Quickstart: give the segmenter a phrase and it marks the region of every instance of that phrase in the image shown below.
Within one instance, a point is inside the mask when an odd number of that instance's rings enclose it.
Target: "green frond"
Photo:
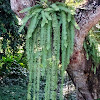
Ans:
[[[29,14],[23,18],[21,22],[23,23],[21,27],[19,28],[19,32],[23,31],[22,30],[25,26],[28,21],[32,16],[33,15],[29,15]]]
[[[51,16],[49,12],[44,12],[45,16],[48,20],[52,20]]]
[[[52,4],[51,6],[55,11],[59,11],[59,7],[55,4]]]
[[[53,13],[52,15],[52,19],[53,33],[54,38],[53,43],[53,47],[54,49],[53,54],[56,58],[57,57],[58,62],[59,61],[59,57],[60,49],[60,27],[58,21],[58,19],[56,13]]]
[[[60,5],[58,5],[59,9],[62,11],[67,12],[65,13],[70,13],[71,15],[71,10],[70,9]]]
[[[19,12],[20,13],[28,12],[32,7],[28,7],[24,9]]]
[[[74,25],[70,24],[70,32],[71,36],[70,40],[71,38],[70,43],[71,51],[71,55],[73,53],[74,41],[74,34],[75,36],[74,32],[75,30],[74,29]]]
[[[32,17],[30,24],[28,28],[28,33],[27,31],[28,38],[32,37],[32,33],[33,33],[37,25],[38,13],[37,15]]]
[[[52,29],[51,25],[51,21],[48,22],[47,33],[47,50],[49,50],[51,46],[51,27]]]
[[[43,7],[42,6],[37,4],[38,5],[33,6],[29,11],[29,14],[31,14],[35,12],[37,12],[41,9],[43,9]]]
[[[59,92],[60,92],[60,100],[63,100],[63,95],[62,88],[63,90],[64,73],[66,69],[66,68],[70,61],[70,57],[73,51],[74,41],[74,27],[77,26],[75,22],[74,17],[72,13],[72,9],[63,3],[58,3],[58,2],[51,5],[47,5],[49,6],[47,8],[43,8],[43,5],[36,5],[33,7],[27,8],[22,11],[23,12],[28,12],[28,15],[22,20],[23,22],[23,24],[21,28],[20,27],[20,31],[23,29],[29,19],[31,19],[30,22],[26,38],[26,49],[27,57],[29,72],[29,80],[28,89],[27,100],[38,100],[40,99],[39,95],[40,91],[40,84],[41,78],[45,77],[46,78],[45,81],[44,98],[42,99],[47,100],[57,100],[58,84],[58,73],[60,74],[61,80],[61,88]],[[59,64],[61,64],[61,66],[59,69]]]
[[[49,23],[48,22],[47,17],[46,19],[45,12],[43,10],[41,13],[42,17],[42,21],[41,25],[42,27],[46,25],[45,24]]]

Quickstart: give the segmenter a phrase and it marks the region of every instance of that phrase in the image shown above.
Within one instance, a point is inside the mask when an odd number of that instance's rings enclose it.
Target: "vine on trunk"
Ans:
[[[27,34],[26,39],[26,50],[28,63],[29,69],[30,75],[29,73],[29,78],[28,91],[27,100],[31,100],[32,97],[33,99],[34,100],[39,100],[39,92],[41,87],[40,84],[40,79],[43,77],[47,78],[46,79],[44,92],[45,92],[44,96],[44,100],[57,100],[58,84],[58,76],[59,74],[61,78],[60,83],[61,81],[61,86],[59,100],[63,100],[63,96],[62,89],[63,87],[64,73],[66,69],[66,67],[69,63],[70,61],[70,57],[73,52],[74,40],[74,26],[78,27],[77,26],[74,17],[75,12],[74,12],[73,8],[67,6],[66,4],[57,2],[52,4],[44,2],[43,2],[31,7],[27,8],[21,11],[22,12],[27,12],[26,18],[25,16],[23,20],[22,19],[23,24],[20,28],[19,31],[21,31],[26,24],[28,20],[30,20],[30,24],[29,25]],[[33,95],[32,93],[33,90]]]

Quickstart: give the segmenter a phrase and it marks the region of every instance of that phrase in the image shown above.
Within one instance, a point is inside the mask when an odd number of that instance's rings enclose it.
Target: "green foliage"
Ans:
[[[65,0],[65,2],[66,4],[71,6],[75,8],[79,7],[80,5],[85,4],[83,3],[88,1],[86,0]]]
[[[18,46],[20,46],[18,45],[23,46],[23,43],[25,43],[25,33],[24,31],[20,33],[18,31],[19,28],[18,21],[15,14],[14,13],[11,9],[10,4],[10,0],[0,0],[0,37],[3,37],[2,42],[3,43],[0,43],[1,46],[2,44],[3,53],[5,54],[8,46],[9,47],[10,47],[11,50],[10,50],[13,54],[17,52],[18,50]]]
[[[10,0],[0,0],[0,38],[2,37],[2,39],[0,39],[0,48],[1,48],[0,53],[0,76],[1,74],[3,75],[2,71],[6,73],[8,72],[9,67],[11,67],[11,66],[15,61],[17,65],[18,64],[19,64],[24,67],[28,67],[25,65],[27,65],[25,61],[27,60],[25,60],[26,58],[22,56],[25,54],[18,54],[17,52],[19,51],[19,47],[22,47],[24,50],[25,44],[25,34],[24,29],[20,34],[18,31],[19,28],[18,21],[15,14],[14,13],[11,9],[10,2]],[[2,54],[1,52],[2,49]]]
[[[27,87],[26,86],[22,86],[14,85],[15,86],[9,85],[10,86],[6,85],[8,86],[4,85],[6,86],[0,86],[0,100],[26,100],[27,92]],[[16,80],[16,79],[15,78],[15,80]]]
[[[100,100],[100,98],[96,99],[99,100]]]
[[[93,33],[94,38],[98,41],[98,44],[100,44],[100,22],[98,22],[95,27],[92,28],[94,35]]]
[[[1,76],[0,83],[0,100],[26,100],[27,95],[27,91],[28,77],[28,71],[24,68],[23,68],[19,65],[15,63],[14,62],[10,68],[9,66],[9,71],[10,69],[9,73],[5,73],[4,71],[5,75],[3,77],[0,75]]]
[[[25,57],[22,57],[24,56],[20,53],[14,56],[12,55],[7,55],[6,57],[2,56],[2,59],[0,61],[0,76],[4,76],[11,72],[11,69],[16,67],[17,66],[20,70],[20,66],[21,67],[27,68],[27,62]]]
[[[21,31],[22,29],[25,25],[27,21],[30,20],[30,25],[29,25],[27,34],[26,39],[26,50],[28,63],[29,73],[30,71],[29,78],[28,91],[27,100],[31,100],[32,97],[33,99],[34,100],[39,100],[40,82],[40,78],[46,77],[45,87],[44,92],[45,92],[44,99],[45,100],[51,100],[49,99],[55,100],[57,99],[58,83],[58,74],[61,78],[61,81],[60,79],[61,85],[61,90],[59,91],[61,94],[62,95],[58,98],[61,100],[63,99],[62,90],[63,87],[64,73],[68,64],[69,64],[70,57],[73,52],[74,38],[74,26],[77,27],[77,26],[74,19],[74,15],[75,13],[72,8],[63,3],[57,3],[59,2],[49,5],[45,4],[45,2],[41,4],[43,5],[35,5],[34,7],[28,8],[20,12],[28,11],[27,12],[27,16],[23,19],[23,25],[19,30]],[[24,20],[25,18],[28,20]],[[31,17],[26,17],[29,16]]]
[[[96,72],[96,68],[99,66],[100,62],[100,54],[99,47],[99,43],[96,39],[95,37],[96,33],[95,35],[92,30],[91,30],[88,36],[87,38],[86,36],[86,40],[84,42],[84,48],[86,52],[86,54],[87,60],[91,59],[92,61],[92,67],[91,68],[94,72],[95,74]]]

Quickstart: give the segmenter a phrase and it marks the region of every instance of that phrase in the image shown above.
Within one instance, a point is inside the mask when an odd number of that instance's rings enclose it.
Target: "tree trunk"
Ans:
[[[68,73],[75,85],[77,90],[77,96],[78,100],[93,100],[99,98],[100,98],[100,66],[98,67],[97,72],[95,75],[91,70],[91,64],[92,64],[90,60],[87,61],[86,58],[85,52],[83,48],[83,43],[85,39],[85,38],[88,34],[88,32],[94,25],[100,21],[100,6],[98,6],[98,0],[94,0],[95,2],[95,3],[91,0],[90,0],[85,7],[86,9],[83,10],[79,9],[76,10],[76,17],[75,17],[78,24],[80,28],[80,30],[75,29],[75,35],[74,52],[72,56],[71,55],[70,63],[67,69],[67,71]],[[21,18],[26,14],[19,14],[19,11],[26,7],[27,7],[31,6],[35,4],[36,0],[10,0],[11,2],[11,7],[17,15]],[[92,1],[92,6],[89,5],[89,2],[90,2]],[[50,1],[54,2],[58,0],[50,0]],[[62,1],[64,0],[59,0]]]

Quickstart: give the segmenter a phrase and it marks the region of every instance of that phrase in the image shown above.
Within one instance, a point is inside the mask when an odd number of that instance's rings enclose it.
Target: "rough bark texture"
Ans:
[[[78,100],[93,100],[98,98],[100,93],[100,91],[97,92],[98,87],[100,87],[97,81],[99,79],[96,77],[97,76],[93,74],[90,69],[91,69],[91,62],[86,60],[85,53],[83,47],[83,42],[88,33],[88,32],[100,19],[100,8],[99,6],[94,9],[93,8],[88,10],[88,9],[83,10],[81,11],[77,11],[77,13],[76,20],[80,28],[80,30],[76,30],[75,33],[75,39],[74,52],[71,58],[69,66],[67,70],[69,74],[72,78],[76,86],[78,93]],[[92,84],[93,85],[92,88],[93,91],[90,91],[91,87],[91,85]],[[92,79],[95,78],[91,82],[91,83],[90,85],[89,81],[90,83],[91,77]],[[94,7],[96,6],[94,5],[93,5]],[[96,89],[95,87],[96,85]]]
[[[25,15],[25,13],[20,13],[18,12],[25,8],[32,6],[35,4],[35,0],[10,0],[12,10],[18,15],[18,17],[22,19]]]
[[[71,58],[69,66],[67,70],[69,74],[72,78],[76,86],[78,93],[78,100],[93,100],[98,98],[100,93],[100,91],[97,92],[98,87],[100,87],[98,83],[97,82],[98,78],[92,73],[90,69],[91,69],[91,62],[86,60],[85,53],[83,47],[83,42],[88,33],[88,32],[100,19],[100,7],[98,6],[97,8],[93,9],[93,8],[88,10],[88,9],[80,11],[77,11],[77,13],[76,20],[80,28],[80,30],[76,30],[75,33],[75,39],[74,52]],[[94,91],[90,91],[91,86],[92,85],[90,84],[94,85],[95,86],[92,86],[92,90]],[[94,80],[91,81],[91,84],[89,82],[90,82],[91,78],[93,79],[94,77]],[[97,88],[94,87],[97,86]]]
[[[100,21],[100,6],[98,6],[100,3],[100,1],[98,0],[88,0],[89,2],[87,3],[89,6],[86,5],[84,10],[80,9],[76,10],[76,20],[80,28],[80,30],[75,30],[75,37],[74,52],[70,60],[70,63],[68,69],[67,68],[68,73],[72,79],[76,87],[77,91],[77,96],[78,100],[93,100],[99,98],[100,98],[100,67],[99,65],[98,70],[96,74],[94,75],[92,71],[91,73],[91,63],[90,59],[88,62],[86,59],[85,52],[83,48],[83,42],[88,33],[89,30],[99,21]],[[27,7],[31,6],[35,4],[36,0],[10,0],[11,2],[11,6],[15,13],[21,18],[26,14],[19,14],[19,11],[26,7]],[[50,1],[54,2],[58,0],[50,0]],[[91,1],[91,6],[89,5]],[[64,0],[59,0],[62,1]]]

